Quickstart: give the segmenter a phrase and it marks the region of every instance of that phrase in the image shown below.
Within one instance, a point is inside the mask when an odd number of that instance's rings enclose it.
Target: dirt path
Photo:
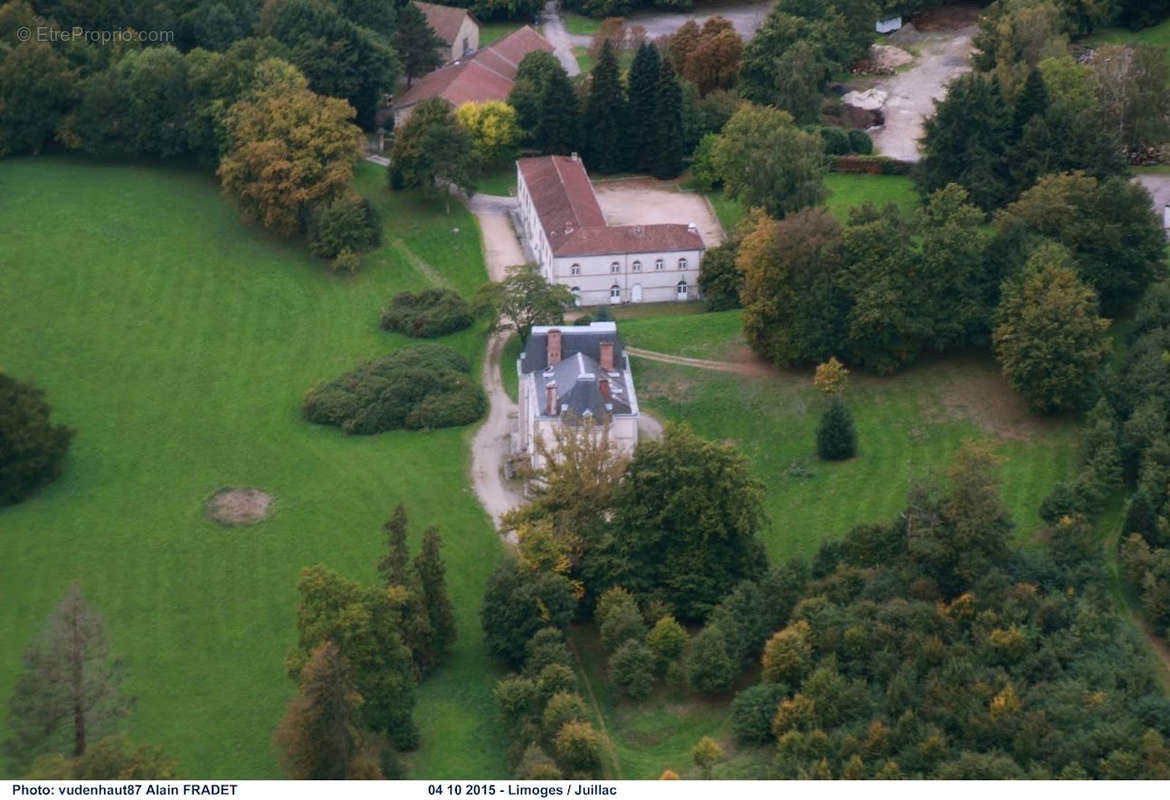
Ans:
[[[761,27],[772,5],[772,0],[756,0],[752,2],[737,1],[732,2],[714,3],[703,3],[702,7],[683,12],[648,11],[631,13],[626,19],[628,26],[640,26],[645,29],[649,40],[672,34],[688,21],[693,20],[701,26],[712,16],[721,16],[731,21],[735,29],[745,40],[751,38]],[[592,37],[583,35],[570,35],[572,43],[579,46],[589,46]]]
[[[545,5],[541,13],[541,29],[544,36],[553,47],[555,54],[570,77],[580,74],[580,67],[572,49],[573,45],[570,37],[565,28],[559,12],[559,4],[554,0],[550,0]]]
[[[923,121],[934,113],[934,101],[945,96],[947,84],[957,76],[971,69],[972,40],[977,30],[976,25],[966,25],[957,29],[919,33],[908,40],[892,37],[890,44],[911,45],[919,49],[920,55],[911,67],[902,72],[875,82],[872,87],[888,92],[889,96],[884,109],[886,118],[884,127],[872,136],[879,153],[901,160],[919,161],[918,141],[923,133]]]
[[[655,361],[715,371],[726,372],[750,376],[757,376],[774,374],[774,369],[769,365],[761,361],[732,362],[707,360],[673,355],[626,346],[625,350],[633,356]]]

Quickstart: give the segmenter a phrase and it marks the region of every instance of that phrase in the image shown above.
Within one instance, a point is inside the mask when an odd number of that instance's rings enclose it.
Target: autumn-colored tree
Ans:
[[[695,84],[702,97],[717,88],[733,88],[738,73],[743,50],[743,41],[728,19],[715,15],[705,22],[695,43],[685,55],[683,63],[676,66],[683,77]]]
[[[666,44],[666,54],[675,66],[676,71],[681,71],[685,66],[690,53],[697,47],[702,37],[701,28],[694,19],[687,19],[669,38]]]
[[[522,133],[518,123],[516,110],[505,102],[497,101],[469,102],[460,105],[456,112],[457,121],[471,134],[473,150],[481,165],[495,165],[510,161],[515,155]]]
[[[829,396],[838,396],[844,393],[848,385],[848,379],[850,371],[833,355],[829,360],[820,364],[816,367],[813,382],[815,387]]]
[[[710,779],[714,765],[723,758],[723,751],[713,738],[704,735],[691,750],[692,760],[699,769],[705,779]]]
[[[1109,323],[1098,315],[1096,293],[1078,278],[1067,250],[1059,245],[1045,244],[1036,250],[1022,273],[1005,283],[993,338],[996,354],[1005,375],[1016,390],[1023,394],[1030,408],[1037,413],[1051,413],[1078,408],[1088,400],[1099,367],[1109,351],[1109,343],[1104,335]]]
[[[84,756],[91,738],[114,720],[126,716],[133,701],[120,693],[120,686],[124,671],[123,662],[112,652],[102,616],[88,605],[78,583],[74,582],[36,639],[23,653],[24,670],[16,680],[10,700],[8,722],[10,737],[5,743],[5,750],[15,765],[24,765],[43,752],[67,753],[73,758]]]
[[[604,737],[588,721],[573,721],[565,723],[557,734],[555,740],[556,761],[567,775],[588,778],[597,777],[601,771]]]
[[[813,653],[810,626],[806,620],[798,620],[772,636],[765,645],[762,660],[762,679],[766,682],[774,683],[778,682],[799,683],[811,666]]]
[[[299,231],[312,205],[338,197],[349,187],[359,155],[360,131],[352,122],[355,112],[345,101],[311,93],[303,76],[288,64],[271,58],[256,67],[257,90],[231,107],[224,120],[229,143],[217,171],[225,190],[235,198],[244,214],[287,235]]]
[[[327,640],[315,648],[300,673],[298,693],[291,701],[274,734],[274,738],[286,775],[294,780],[341,780],[351,776],[351,763],[362,747],[359,714],[362,698],[355,688],[348,663],[341,655],[337,645]]]

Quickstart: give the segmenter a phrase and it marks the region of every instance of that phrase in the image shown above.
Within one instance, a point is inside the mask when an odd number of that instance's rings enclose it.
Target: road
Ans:
[[[472,442],[471,474],[473,487],[481,503],[498,529],[502,514],[524,502],[523,496],[503,476],[503,464],[510,453],[511,433],[518,409],[501,385],[500,360],[503,349],[511,333],[505,331],[491,334],[484,357],[482,380],[489,404],[488,417],[477,431]],[[508,215],[515,202],[514,198],[477,194],[469,200],[469,207],[478,220],[482,233],[485,262],[490,280],[499,281],[505,277],[507,266],[524,263],[524,258]]]
[[[628,26],[640,26],[645,29],[649,41],[672,34],[688,20],[695,20],[700,26],[711,16],[721,16],[731,21],[736,30],[745,40],[751,38],[761,27],[772,5],[771,0],[765,0],[761,2],[735,2],[682,12],[664,12],[658,11],[636,12],[628,16],[626,20]],[[573,35],[569,37],[573,44],[579,46],[588,46],[591,40],[589,36]]]
[[[971,69],[970,58],[973,49],[972,40],[978,29],[976,25],[968,25],[955,30],[922,33],[915,37],[913,43],[921,51],[911,68],[878,81],[872,85],[889,93],[889,97],[885,106],[885,124],[882,129],[873,133],[874,144],[880,153],[900,160],[918,161],[920,157],[918,142],[923,133],[923,122],[934,114],[934,100],[944,98],[948,83],[959,75]]]
[[[556,0],[549,0],[544,7],[541,14],[541,29],[544,36],[554,48],[555,54],[570,77],[580,74],[580,68],[575,55],[572,50],[573,44],[572,38],[565,29]]]

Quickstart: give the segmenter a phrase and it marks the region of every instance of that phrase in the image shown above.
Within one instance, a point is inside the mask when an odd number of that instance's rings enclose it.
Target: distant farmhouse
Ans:
[[[520,61],[529,53],[540,50],[551,53],[555,48],[530,26],[524,26],[488,47],[476,50],[465,56],[461,53],[454,62],[438,69],[418,79],[395,100],[391,108],[395,125],[400,125],[406,120],[416,104],[429,98],[442,97],[457,107],[464,103],[506,99],[511,91]],[[456,40],[453,51],[462,48],[462,41]],[[478,28],[474,38],[478,44]],[[420,8],[428,4],[419,3]]]
[[[519,381],[519,434],[518,449],[537,469],[543,465],[536,446],[537,437],[550,449],[555,449],[557,426],[583,424],[590,418],[597,424],[598,436],[607,424],[610,447],[630,456],[637,442],[639,410],[628,359],[613,322],[594,322],[587,326],[534,327],[525,348],[517,362]]]
[[[413,4],[422,12],[429,26],[446,46],[443,50],[444,63],[448,64],[456,61],[476,51],[479,46],[479,25],[466,9],[415,1]]]
[[[694,223],[608,226],[585,169],[577,155],[528,158],[517,160],[517,192],[522,230],[547,280],[569,287],[579,305],[594,305],[685,300],[697,298],[700,263],[705,247]]]

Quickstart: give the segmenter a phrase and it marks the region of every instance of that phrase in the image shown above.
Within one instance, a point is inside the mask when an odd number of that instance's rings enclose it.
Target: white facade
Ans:
[[[648,302],[672,302],[698,299],[699,270],[703,254],[703,249],[669,250],[646,252],[587,255],[555,255],[521,171],[517,166],[517,194],[519,214],[525,236],[546,280],[569,287],[580,305],[590,306]]]

